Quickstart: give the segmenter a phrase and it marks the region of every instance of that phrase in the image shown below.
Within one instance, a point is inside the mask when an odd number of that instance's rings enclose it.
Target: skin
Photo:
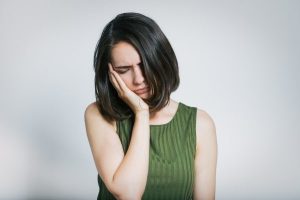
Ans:
[[[125,42],[121,42],[116,44],[112,50],[112,54],[111,63],[109,63],[109,67],[110,71],[114,76],[117,79],[121,82],[124,82],[128,89],[134,92],[139,89],[144,88],[148,86],[143,75],[143,73],[140,67],[141,63],[140,57],[138,53],[133,46]],[[172,116],[176,113],[178,103],[171,99],[168,105],[158,112],[154,113],[150,113],[150,124],[162,124],[166,123],[171,120]],[[148,92],[142,94],[134,93],[142,99],[146,98],[150,95],[150,91],[146,91]],[[117,87],[119,85],[115,83],[113,85]],[[139,99],[140,103],[142,101]],[[129,104],[126,99],[127,104]]]
[[[141,94],[135,90],[148,87],[139,64],[141,60],[136,50],[129,44],[125,42],[120,42],[113,47],[112,51],[111,64],[109,62],[110,80],[116,89],[121,99],[128,104],[135,114],[135,120],[132,134],[132,138],[126,156],[124,154],[120,140],[116,132],[116,122],[108,123],[97,110],[95,102],[91,104],[86,108],[85,115],[85,121],[87,133],[92,152],[98,172],[105,184],[113,195],[118,199],[141,199],[147,182],[150,133],[149,124],[163,124],[169,122],[176,113],[179,103],[171,99],[168,105],[156,113],[149,113],[149,109],[147,105],[143,100],[151,94],[148,90]],[[216,129],[213,119],[203,110],[197,108],[196,131],[196,139],[195,176],[194,199],[201,200],[206,200],[215,199],[216,170],[217,158],[217,148]],[[141,164],[136,165],[137,162]]]

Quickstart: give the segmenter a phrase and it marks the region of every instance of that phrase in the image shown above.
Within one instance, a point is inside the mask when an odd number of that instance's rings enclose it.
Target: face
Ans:
[[[143,74],[141,67],[142,64],[138,53],[132,45],[126,42],[119,42],[112,48],[111,57],[111,63],[115,71],[117,72],[129,89],[135,93],[142,98],[145,99],[150,96],[149,95],[149,91],[150,91]]]

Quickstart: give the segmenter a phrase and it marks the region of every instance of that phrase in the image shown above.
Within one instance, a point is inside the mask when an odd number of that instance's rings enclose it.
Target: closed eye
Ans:
[[[129,70],[119,70],[117,71],[119,74],[123,74],[127,72]]]
[[[126,73],[129,69],[130,68],[128,68],[123,67],[119,69],[115,69],[115,70],[117,73],[122,74]]]
[[[114,67],[114,69],[117,73],[122,74],[126,73],[129,69],[131,66],[117,66],[119,67]],[[139,65],[139,67],[143,66],[142,62],[140,62],[136,65]]]

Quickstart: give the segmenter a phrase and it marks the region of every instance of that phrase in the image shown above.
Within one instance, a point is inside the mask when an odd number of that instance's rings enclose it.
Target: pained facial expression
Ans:
[[[126,42],[119,42],[112,48],[111,57],[111,63],[114,69],[119,75],[125,83],[130,90],[134,92],[142,98],[145,99],[149,97],[149,88],[147,84],[140,66],[142,65],[139,54],[138,53],[132,45]]]

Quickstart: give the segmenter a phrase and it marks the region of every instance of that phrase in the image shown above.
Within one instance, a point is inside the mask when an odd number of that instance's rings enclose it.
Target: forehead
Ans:
[[[131,65],[136,64],[140,62],[140,57],[138,53],[134,47],[130,44],[126,42],[118,42],[112,49],[111,54],[111,58],[114,65]]]

